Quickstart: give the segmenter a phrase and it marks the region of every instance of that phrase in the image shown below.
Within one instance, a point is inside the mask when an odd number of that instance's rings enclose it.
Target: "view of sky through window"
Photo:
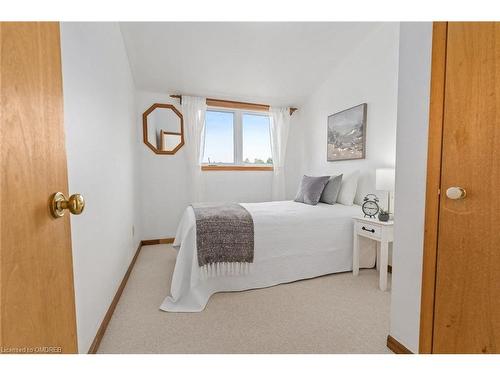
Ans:
[[[244,114],[242,119],[243,123],[243,157],[242,159],[244,163],[263,164],[272,164],[272,158],[270,140],[269,117],[264,115]]]
[[[208,110],[206,113],[205,134],[205,139],[203,163],[210,164],[232,164],[236,162],[246,164],[272,164],[272,159],[270,139],[270,119],[266,115]],[[235,141],[235,126],[239,126],[241,118],[241,131]],[[236,147],[241,153],[235,156],[235,143],[241,144],[241,148]]]
[[[234,163],[234,151],[233,120],[234,114],[229,112],[206,111],[205,134],[205,145],[203,163],[213,164],[222,163]]]

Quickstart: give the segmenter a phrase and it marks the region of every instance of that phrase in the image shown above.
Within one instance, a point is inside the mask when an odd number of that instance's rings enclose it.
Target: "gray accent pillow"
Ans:
[[[343,175],[341,173],[340,175],[331,177],[325,187],[322,193],[320,198],[320,202],[321,202],[333,205],[337,200],[341,185]]]
[[[304,175],[301,182],[299,189],[295,198],[295,201],[311,205],[315,205],[318,203],[322,193],[325,186],[328,182],[330,176],[311,177],[311,176]]]

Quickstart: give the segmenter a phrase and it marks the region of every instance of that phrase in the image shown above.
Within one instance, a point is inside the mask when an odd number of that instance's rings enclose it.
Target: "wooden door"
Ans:
[[[500,353],[500,23],[449,23],[447,34],[444,104],[442,136],[441,175],[438,234],[434,324],[432,351],[436,353]],[[450,199],[445,192],[452,186],[464,187],[467,196],[462,199]]]
[[[69,215],[59,219],[52,218],[47,205],[51,194],[58,191],[68,194],[67,170],[63,122],[62,80],[59,27],[59,23],[0,23],[0,54],[1,136],[0,140],[1,156],[0,225],[0,349],[4,352],[59,352],[72,353],[77,351],[75,311],[70,230]]]

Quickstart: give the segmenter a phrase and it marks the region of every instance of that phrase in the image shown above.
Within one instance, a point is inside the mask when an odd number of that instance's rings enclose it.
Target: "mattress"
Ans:
[[[352,271],[353,218],[361,214],[360,206],[331,205],[320,203],[314,206],[292,201],[275,201],[258,203],[241,203],[252,216],[254,223],[254,261],[248,274],[219,276],[207,278],[203,277],[198,266],[196,244],[196,224],[192,207],[187,207],[179,225],[174,242],[178,252],[172,280],[170,293],[160,306],[161,310],[172,312],[198,312],[204,309],[211,295],[218,292],[229,291],[239,291],[272,286],[297,280],[311,278],[332,273]],[[375,263],[375,252],[371,249],[362,249],[360,256],[360,267],[373,267]]]

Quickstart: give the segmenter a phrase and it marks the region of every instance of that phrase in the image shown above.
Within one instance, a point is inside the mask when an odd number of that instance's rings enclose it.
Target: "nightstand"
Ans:
[[[353,275],[357,276],[359,273],[359,246],[358,237],[361,236],[380,242],[380,259],[376,259],[379,266],[379,286],[380,290],[385,291],[387,288],[388,258],[389,243],[393,241],[393,221],[383,222],[376,219],[356,217],[354,219],[353,264]]]

